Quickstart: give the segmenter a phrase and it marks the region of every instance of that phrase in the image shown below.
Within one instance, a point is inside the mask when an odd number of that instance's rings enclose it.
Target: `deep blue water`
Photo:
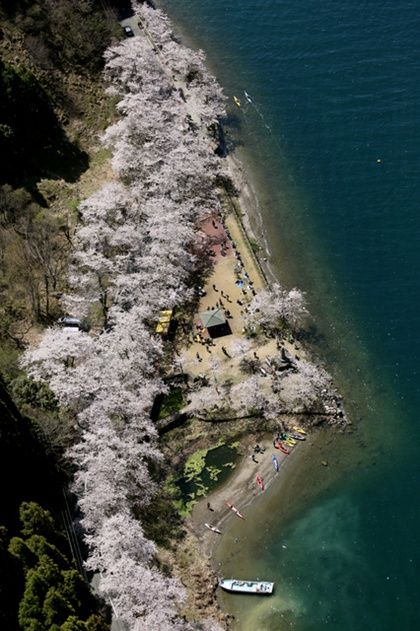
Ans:
[[[324,0],[168,0],[162,3],[168,12],[207,54],[212,68],[230,98],[230,110],[241,128],[230,135],[240,141],[239,155],[254,171],[273,266],[285,279],[307,291],[312,313],[324,337],[319,346],[340,382],[362,439],[337,447],[348,454],[337,464],[337,480],[278,530],[275,517],[254,534],[248,532],[246,553],[261,574],[274,575],[283,589],[284,602],[274,601],[275,605],[244,605],[243,629],[375,629],[420,629],[418,556],[420,524],[418,504],[420,486],[417,462],[419,433],[420,289],[420,168],[420,39],[418,35],[418,3],[413,0],[337,0],[329,3]],[[231,103],[233,93],[242,100],[241,111]],[[243,97],[244,88],[253,97],[252,105]]]

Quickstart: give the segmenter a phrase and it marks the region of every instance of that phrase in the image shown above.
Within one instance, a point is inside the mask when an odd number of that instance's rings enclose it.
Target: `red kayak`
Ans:
[[[256,476],[256,481],[258,485],[261,489],[263,492],[264,490],[264,482],[260,474],[258,473]]]
[[[289,455],[289,450],[285,448],[283,444],[280,442],[276,441],[274,445],[275,447],[276,448],[280,450],[287,455]]]

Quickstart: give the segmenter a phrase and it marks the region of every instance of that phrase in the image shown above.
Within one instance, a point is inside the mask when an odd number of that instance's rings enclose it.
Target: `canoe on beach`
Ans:
[[[283,444],[277,441],[274,444],[274,446],[275,448],[280,450],[287,455],[289,455],[289,450],[285,448]]]
[[[258,485],[261,489],[263,492],[264,490],[264,483],[263,479],[259,473],[257,473],[256,477],[256,481]]]
[[[214,527],[207,523],[203,524],[210,530],[220,535],[223,533],[218,529],[219,528]]]
[[[289,436],[295,440],[302,441],[306,440],[306,436],[302,435],[304,434],[294,433],[289,434],[287,435]]]
[[[224,589],[228,591],[233,592],[257,594],[261,594],[267,595],[272,594],[274,587],[274,583],[265,581],[245,581],[234,579],[221,579],[219,582],[219,586]]]
[[[244,519],[246,519],[234,505],[227,501],[225,501],[225,505],[236,514],[239,518]]]
[[[279,470],[279,463],[275,455],[272,455],[272,460],[273,466],[276,472],[280,471]]]

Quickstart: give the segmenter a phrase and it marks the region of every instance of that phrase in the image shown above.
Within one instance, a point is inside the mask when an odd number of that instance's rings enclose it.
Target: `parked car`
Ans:
[[[89,330],[89,326],[87,322],[82,318],[75,317],[71,316],[64,316],[57,321],[64,329],[69,330],[73,330],[77,331],[77,330],[86,332]]]
[[[134,33],[131,27],[127,25],[126,25],[124,26],[123,27],[123,32],[126,37],[133,37],[134,35]]]

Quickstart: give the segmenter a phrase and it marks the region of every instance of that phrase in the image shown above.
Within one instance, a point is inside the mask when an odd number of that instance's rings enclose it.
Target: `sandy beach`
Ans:
[[[190,525],[197,536],[204,552],[210,558],[216,546],[220,543],[219,536],[206,528],[203,524],[207,523],[221,530],[223,537],[223,529],[230,521],[240,519],[235,514],[225,503],[228,502],[234,505],[246,519],[249,506],[264,493],[268,492],[272,485],[287,484],[288,474],[296,467],[303,445],[296,445],[291,451],[289,455],[284,454],[278,450],[273,448],[273,439],[271,435],[266,435],[258,438],[258,443],[255,442],[255,436],[253,435],[241,444],[241,450],[243,454],[235,469],[227,481],[195,505],[190,518]],[[260,474],[264,482],[264,492],[258,485],[256,481],[256,474]],[[274,453],[279,463],[279,472],[275,471],[271,460]],[[254,449],[256,443],[265,453],[255,453]],[[254,453],[256,462],[252,458]],[[209,502],[211,509],[207,508]]]

